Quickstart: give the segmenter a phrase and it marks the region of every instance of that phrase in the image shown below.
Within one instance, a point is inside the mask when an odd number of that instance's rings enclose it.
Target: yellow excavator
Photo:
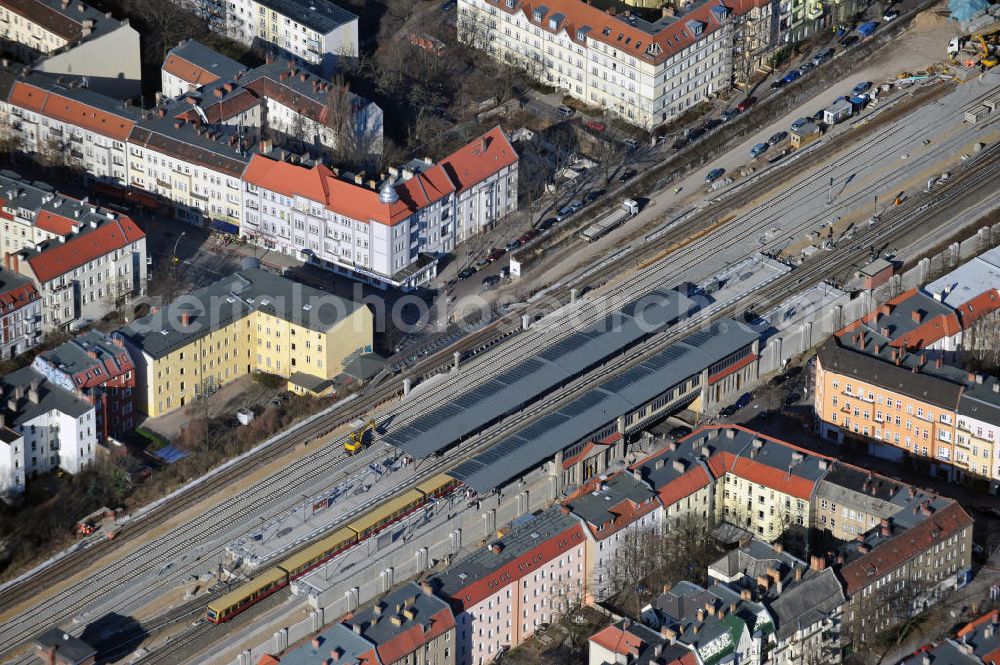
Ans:
[[[353,455],[363,450],[366,446],[366,435],[376,429],[376,423],[370,419],[366,425],[353,431],[344,445],[345,452],[351,455]],[[367,440],[370,441],[370,436]]]
[[[973,38],[979,43],[983,51],[983,55],[980,61],[980,65],[988,69],[993,67],[1000,63],[1000,60],[994,51],[995,47],[991,47],[987,42],[983,35],[977,33]],[[995,42],[997,36],[995,32],[994,34],[988,36]]]

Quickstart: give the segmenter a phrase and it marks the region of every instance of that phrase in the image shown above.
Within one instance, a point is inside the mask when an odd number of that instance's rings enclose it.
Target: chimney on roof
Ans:
[[[803,567],[796,566],[794,574],[794,578],[796,582],[801,581],[804,571]]]
[[[747,601],[752,600],[753,594],[750,589],[742,589],[740,592],[740,596],[741,600],[745,600]],[[732,608],[734,612],[736,608]],[[735,603],[732,604],[735,605]]]
[[[311,639],[311,644],[314,649],[318,649],[321,645],[322,641],[320,637],[316,636]]]
[[[923,319],[924,314],[922,310],[914,310],[911,314],[912,320],[917,323],[921,323]]]
[[[926,353],[922,352],[919,357],[919,364],[921,367],[926,364]]]
[[[299,76],[300,80],[304,82],[308,80],[308,75],[309,74],[304,71],[299,74]]]
[[[865,554],[869,553],[871,549],[869,545],[865,543],[859,543],[857,548],[860,554]]]
[[[880,334],[885,337],[889,337],[891,332],[889,328],[887,327],[881,327],[880,330]],[[859,338],[863,338],[863,335],[859,335]]]
[[[158,110],[157,108],[157,115],[160,117],[165,117],[167,111],[163,108],[159,108]]]
[[[364,182],[364,174],[363,172],[361,173],[355,174],[354,179],[355,184],[362,185]]]
[[[882,349],[882,347],[877,341],[874,345],[874,353],[875,355],[879,355]]]
[[[703,608],[698,608],[698,609],[696,613],[696,617],[698,622],[703,622],[705,618],[705,609]]]
[[[704,606],[707,616],[711,617],[715,617],[715,607],[713,602],[705,602]]]
[[[338,647],[330,651],[330,658],[334,661],[339,661],[344,653],[344,648]]]
[[[352,626],[353,632],[358,635],[362,634],[362,627],[359,621],[352,624]]]
[[[976,374],[973,372],[969,372],[967,376],[967,379],[969,383],[974,383],[976,379]]]
[[[694,635],[698,634],[701,628],[701,624],[696,624],[695,626],[694,624],[692,631]],[[703,612],[699,609],[699,613]]]
[[[213,93],[215,97],[219,98],[223,97],[224,92],[222,88],[213,88]]]
[[[178,129],[182,128],[184,125],[184,120],[182,119],[177,119],[174,124],[175,128]]]
[[[761,587],[765,591],[769,589],[770,585],[770,578],[764,575],[758,575],[756,578],[757,585]]]
[[[498,555],[503,551],[503,545],[499,541],[494,543],[490,546],[490,550],[495,554]]]
[[[677,636],[676,631],[671,628],[667,626],[662,626],[660,629],[660,636],[671,644],[675,643]]]
[[[815,554],[810,557],[810,568],[816,571],[823,571],[826,567],[826,562],[824,558]]]
[[[40,400],[39,391],[39,382],[37,379],[33,379],[30,383],[28,393],[28,397],[29,401],[33,404],[38,404]]]

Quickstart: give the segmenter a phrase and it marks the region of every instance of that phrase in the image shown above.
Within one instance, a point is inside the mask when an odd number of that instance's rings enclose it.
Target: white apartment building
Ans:
[[[147,272],[147,257],[145,235],[128,216],[80,204],[70,211],[70,216],[61,218],[70,230],[66,234],[5,256],[6,268],[30,278],[34,283],[43,301],[42,328],[46,331],[63,329],[98,319],[109,311],[146,292]]]
[[[306,167],[255,155],[245,173],[243,206],[245,214],[240,233],[267,247],[379,285],[411,288],[427,282],[437,274],[433,256],[454,251],[457,243],[501,219],[516,208],[517,155],[499,127],[435,164],[424,162],[412,163],[401,171],[391,169],[391,177],[380,184],[357,176],[352,180],[338,177],[323,166]],[[463,196],[477,204],[462,207]]]
[[[193,97],[175,100],[162,107],[151,117],[136,125],[128,140],[128,185],[152,193],[173,202],[175,215],[186,222],[199,225],[208,219],[220,230],[236,233],[241,219],[241,177],[251,156],[251,149],[257,142],[253,135],[241,127],[223,124],[207,124],[202,120],[211,109],[203,109]]]
[[[139,35],[127,22],[114,19],[110,13],[103,13],[77,0],[0,0],[0,38],[18,46],[19,56],[27,60],[44,56],[32,65],[37,70],[51,73],[87,76],[93,89],[124,99],[140,94],[141,83]]]
[[[249,45],[259,41],[277,47],[292,56],[317,67],[326,75],[333,72],[337,56],[357,57],[358,53],[358,17],[327,0],[229,0],[226,9],[226,29],[229,37]]]
[[[0,434],[0,494],[11,495],[23,493],[26,481],[36,475],[59,468],[75,474],[92,464],[97,451],[97,437],[94,406],[50,382],[29,366],[3,376],[3,427]]]
[[[10,359],[33,348],[41,341],[42,301],[32,281],[26,277],[0,269],[0,359]]]
[[[35,72],[14,81],[8,97],[0,105],[0,119],[19,143],[22,152],[43,154],[48,159],[79,167],[95,180],[108,183],[123,183],[126,177],[126,143],[134,125],[141,118],[138,110],[82,86],[82,79]]]
[[[683,15],[666,15],[654,23],[629,15],[616,16],[582,0],[458,0],[458,31],[460,40],[487,51],[496,59],[525,68],[532,76],[590,105],[607,109],[630,123],[648,129],[666,122],[700,101],[729,88],[732,82],[733,12],[747,12],[753,3],[739,4],[735,10],[721,3],[704,2]]]

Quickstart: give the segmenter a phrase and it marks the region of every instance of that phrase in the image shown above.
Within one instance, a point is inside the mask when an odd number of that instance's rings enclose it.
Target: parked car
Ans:
[[[722,409],[719,414],[724,417],[730,417],[734,415],[739,410],[732,403]]]
[[[523,245],[529,242],[538,235],[538,231],[531,229],[518,238],[519,244]]]
[[[741,113],[745,112],[753,106],[757,101],[757,96],[750,96],[741,101],[737,106],[737,110]]]
[[[501,277],[498,275],[492,275],[483,278],[481,283],[483,291],[489,290],[495,287],[501,281]]]
[[[502,248],[493,248],[487,256],[486,260],[491,263],[496,261],[500,259],[506,252],[506,250]]]
[[[802,63],[799,67],[799,70],[804,73],[807,72],[816,67],[816,66],[811,60]]]
[[[584,197],[585,201],[589,203],[594,201],[602,196],[607,192],[603,189],[598,189],[596,190],[591,190],[586,193]]]
[[[819,109],[811,118],[813,122],[823,122],[825,115],[825,109]]]
[[[789,84],[795,81],[802,76],[801,72],[797,69],[793,69],[786,73],[782,80],[787,84]]]
[[[752,158],[756,158],[762,155],[767,151],[770,146],[766,143],[758,143],[751,149],[750,153]]]
[[[777,145],[788,138],[788,132],[783,131],[779,131],[773,135],[768,139],[768,144],[772,146]]]
[[[557,218],[552,217],[546,219],[541,222],[537,228],[540,232],[544,232],[548,230],[558,222]]]
[[[606,125],[605,123],[593,120],[588,120],[585,122],[585,126],[595,131],[600,132],[604,132],[606,129]]]
[[[858,96],[863,94],[867,92],[871,89],[873,83],[866,81],[859,83],[852,88],[851,92],[853,96]]]
[[[692,433],[692,429],[689,427],[681,425],[673,428],[668,432],[668,436],[676,440],[684,437]]]
[[[686,136],[689,141],[694,141],[698,139],[705,134],[705,130],[703,127],[695,127],[697,128],[692,128],[687,131]]]
[[[624,183],[628,181],[634,177],[637,173],[636,169],[627,169],[618,179],[618,183]]]
[[[709,118],[704,122],[703,126],[703,130],[707,132],[722,124],[722,120],[718,118]]]
[[[562,105],[556,108],[555,111],[557,114],[565,118],[570,118],[575,114],[575,110],[567,106]]]
[[[804,126],[811,121],[807,118],[801,117],[794,121],[791,125],[791,130],[796,131],[800,130]],[[822,111],[821,116],[822,118]]]
[[[506,248],[508,251],[512,251],[518,247],[522,244],[519,239],[512,239],[507,243]]]
[[[851,47],[855,45],[860,41],[860,37],[856,35],[849,35],[843,39],[838,43],[841,47],[846,49]]]
[[[630,150],[634,150],[639,147],[639,142],[633,138],[627,138],[624,142],[626,146]]]
[[[705,181],[709,183],[714,181],[723,176],[726,172],[724,168],[715,168],[708,172],[705,177]]]
[[[835,52],[832,47],[827,47],[816,53],[813,57],[811,62],[815,66],[819,66],[832,58]]]
[[[900,10],[894,8],[886,11],[883,16],[883,20],[887,22],[891,21],[899,17],[901,13]]]
[[[476,270],[472,267],[467,267],[458,272],[457,276],[459,280],[464,280],[470,277],[475,274]]]
[[[672,145],[672,150],[676,151],[680,151],[689,144],[690,140],[685,137],[681,137],[676,140]]]
[[[752,395],[749,393],[744,393],[734,404],[737,410],[741,410],[747,406],[752,402]]]
[[[508,266],[504,266],[506,267],[501,268],[499,275],[501,279],[507,279],[510,275],[510,267]]]
[[[769,84],[769,88],[772,90],[776,90],[780,89],[784,87],[786,83],[783,79],[776,79]]]
[[[720,118],[724,123],[729,121],[739,115],[739,111],[735,109],[732,108],[724,110],[720,115]]]

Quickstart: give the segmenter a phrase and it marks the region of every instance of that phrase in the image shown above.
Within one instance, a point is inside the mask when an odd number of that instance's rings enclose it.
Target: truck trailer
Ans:
[[[633,199],[624,199],[619,208],[609,213],[599,220],[582,231],[578,236],[588,242],[592,242],[602,237],[638,213],[639,209],[638,202]]]

